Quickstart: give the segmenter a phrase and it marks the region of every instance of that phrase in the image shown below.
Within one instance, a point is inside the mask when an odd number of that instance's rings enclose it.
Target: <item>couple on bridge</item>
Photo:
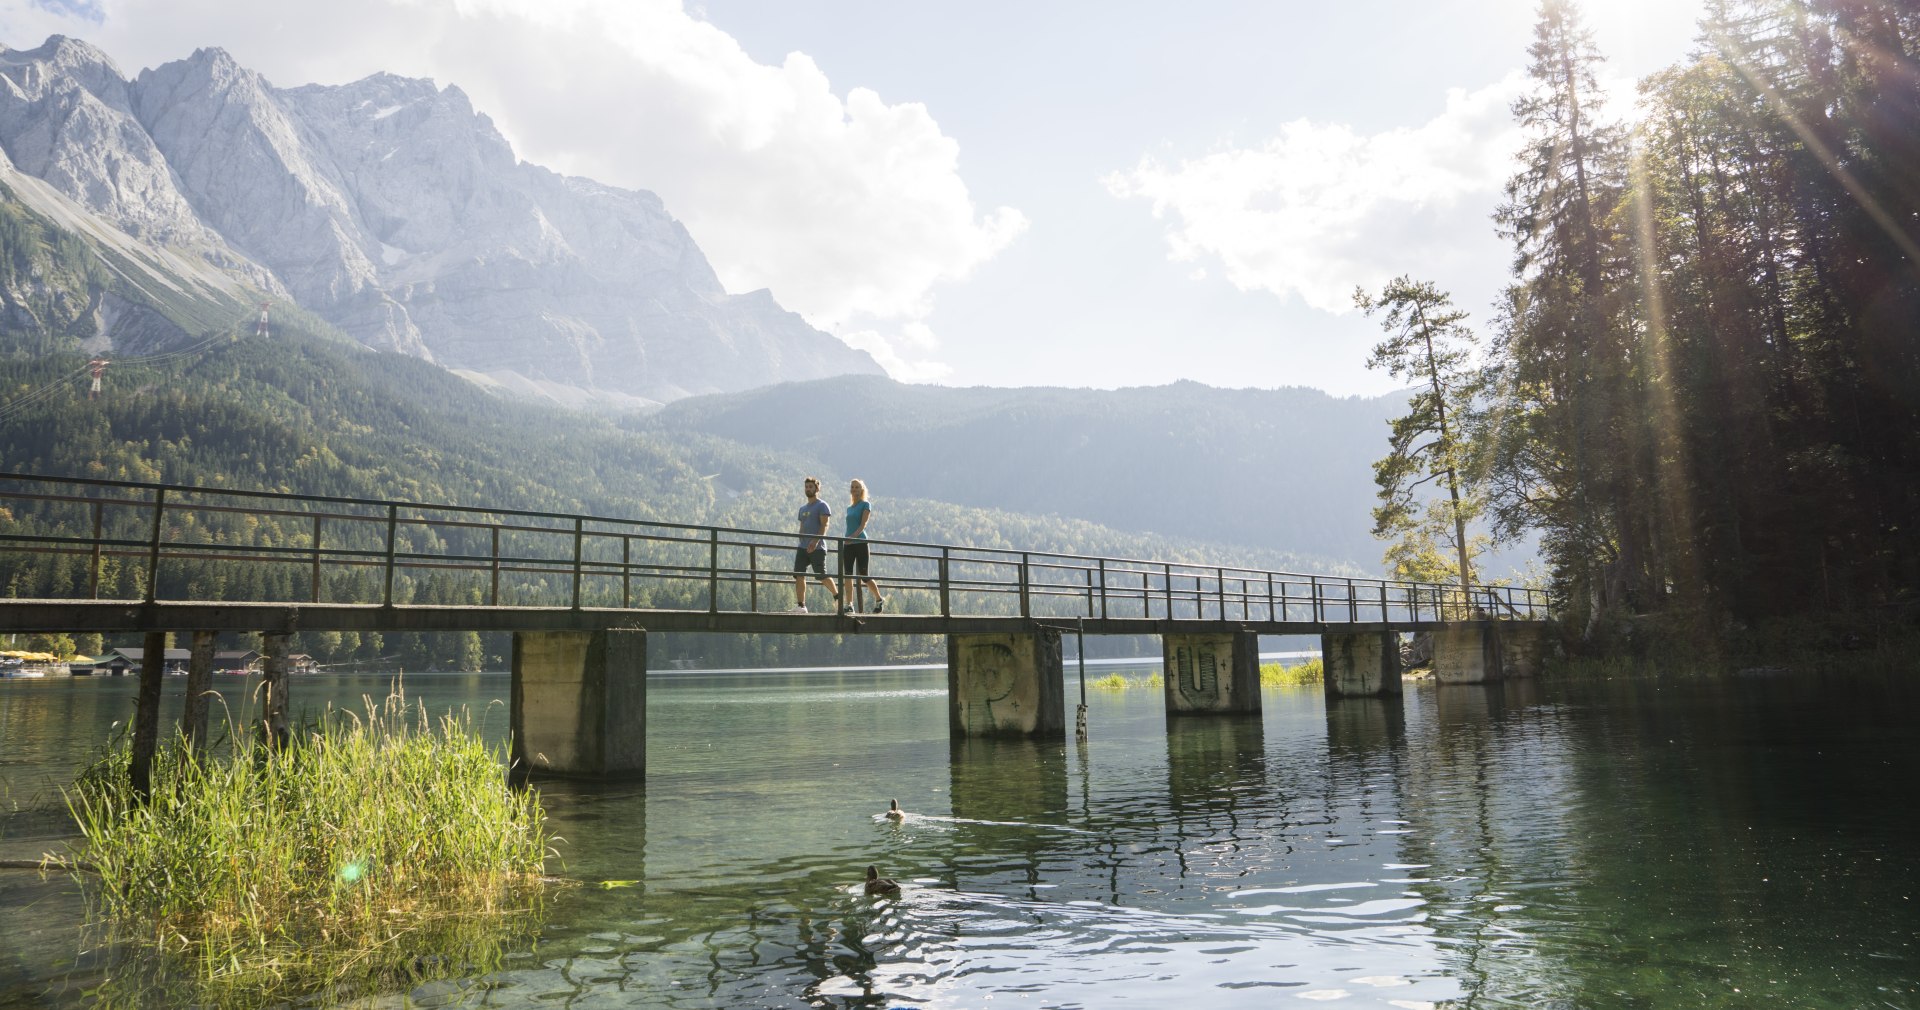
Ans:
[[[819,496],[820,484],[817,478],[808,475],[802,483],[806,499],[798,511],[800,537],[796,549],[794,563],[795,606],[789,613],[804,614],[809,612],[806,603],[806,571],[810,568],[839,604],[838,611],[843,617],[855,614],[853,603],[841,595],[841,588],[851,591],[862,578],[872,598],[871,613],[881,614],[885,603],[876,582],[868,576],[869,554],[866,530],[872,514],[864,482],[855,477],[849,487],[850,503],[845,514],[845,532],[837,550],[842,587],[837,589],[833,580],[825,575],[825,535],[832,510]]]

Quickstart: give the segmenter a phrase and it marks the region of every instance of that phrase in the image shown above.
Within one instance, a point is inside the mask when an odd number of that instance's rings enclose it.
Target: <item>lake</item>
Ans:
[[[360,1006],[779,1007],[1846,1007],[1920,1007],[1920,868],[1915,860],[1920,752],[1912,681],[1765,673],[1708,680],[1538,681],[1486,687],[1410,685],[1405,699],[1325,701],[1318,689],[1267,690],[1263,718],[1166,718],[1158,690],[1090,691],[1089,743],[948,742],[943,672],[934,669],[655,676],[650,683],[649,778],[644,786],[540,785],[562,859],[551,869],[587,885],[553,890],[539,937],[510,950],[498,971],[363,1001]],[[65,836],[56,792],[132,707],[133,679],[0,681],[0,857],[30,857]],[[68,880],[0,869],[0,1006],[85,1006],[104,969],[82,946],[82,903]],[[406,690],[435,711],[470,704],[496,740],[505,734],[506,675],[410,675]],[[295,711],[386,692],[387,676],[296,677]],[[870,862],[904,884],[899,900],[868,899],[856,884]],[[247,679],[221,678],[232,708],[244,711]],[[878,816],[892,797],[909,813],[897,827]],[[183,681],[169,679],[167,719],[176,720]]]

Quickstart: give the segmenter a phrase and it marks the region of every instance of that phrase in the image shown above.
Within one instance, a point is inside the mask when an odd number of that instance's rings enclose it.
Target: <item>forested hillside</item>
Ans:
[[[675,402],[633,429],[644,434],[698,432],[824,461],[835,475],[865,479],[877,495],[911,496],[1024,513],[1079,517],[1121,530],[1146,531],[1316,553],[1372,568],[1381,554],[1368,517],[1374,494],[1370,464],[1384,450],[1387,417],[1401,407],[1405,396],[1339,399],[1311,389],[1222,390],[1190,382],[1122,390],[959,388],[907,385],[876,377],[851,376]]]
[[[126,249],[64,228],[22,202],[12,188],[0,182],[0,330],[6,351],[15,354],[51,353],[93,338],[110,318],[121,335],[124,351],[147,350],[191,332],[215,328],[244,308],[252,299],[240,297],[237,285],[225,290],[168,273],[163,264],[150,260],[135,263]]]
[[[14,353],[0,359],[0,456],[9,471],[556,511],[788,530],[803,473],[832,474],[829,464],[809,454],[754,448],[706,434],[652,427],[626,428],[603,417],[501,399],[431,364],[331,337],[309,317],[257,339],[249,315],[172,351],[114,360],[97,401],[87,398],[84,355]],[[906,497],[877,496],[877,538],[1226,563],[1358,575],[1352,565],[1320,555],[1208,543],[1197,537],[1119,531],[1087,521]],[[505,652],[505,639],[450,635],[444,642],[409,635],[382,642],[312,634],[300,645],[328,661],[392,654],[412,666],[495,664]],[[16,596],[62,595],[74,576],[27,556],[1,555],[0,585]],[[802,643],[735,643],[706,649],[702,658],[747,661],[803,658]],[[222,530],[232,542],[297,541],[296,531]],[[450,587],[402,579],[399,598],[437,601]],[[918,645],[869,641],[853,651],[874,659]],[[200,592],[241,591],[239,586],[209,576],[194,587]],[[111,586],[133,593],[138,571],[115,570]],[[823,641],[824,656],[847,659],[847,650]]]

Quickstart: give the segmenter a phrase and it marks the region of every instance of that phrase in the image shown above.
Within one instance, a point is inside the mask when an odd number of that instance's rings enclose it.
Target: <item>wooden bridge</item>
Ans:
[[[530,767],[576,774],[632,774],[644,769],[645,636],[648,631],[804,634],[935,634],[948,636],[951,725],[955,736],[1062,734],[1061,633],[1162,636],[1169,713],[1259,711],[1257,635],[1321,635],[1331,694],[1373,694],[1399,691],[1398,634],[1434,631],[1437,669],[1443,680],[1482,680],[1529,673],[1544,647],[1548,600],[1534,589],[1357,579],[1214,565],[878,540],[869,541],[874,577],[887,588],[885,615],[841,616],[818,584],[809,589],[817,612],[794,614],[791,564],[798,534],[627,518],[18,474],[0,476],[0,632],[144,632],[153,656],[165,632],[194,633],[189,694],[209,670],[216,633],[260,631],[267,660],[267,720],[284,733],[286,636],[303,631],[512,632],[514,753]],[[157,710],[160,670],[144,671],[140,725],[148,721],[147,681]]]

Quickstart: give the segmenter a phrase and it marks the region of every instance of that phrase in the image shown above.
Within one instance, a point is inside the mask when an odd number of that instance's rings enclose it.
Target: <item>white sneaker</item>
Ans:
[[[790,614],[805,614],[809,613],[808,608],[804,605],[797,605],[786,612]]]

